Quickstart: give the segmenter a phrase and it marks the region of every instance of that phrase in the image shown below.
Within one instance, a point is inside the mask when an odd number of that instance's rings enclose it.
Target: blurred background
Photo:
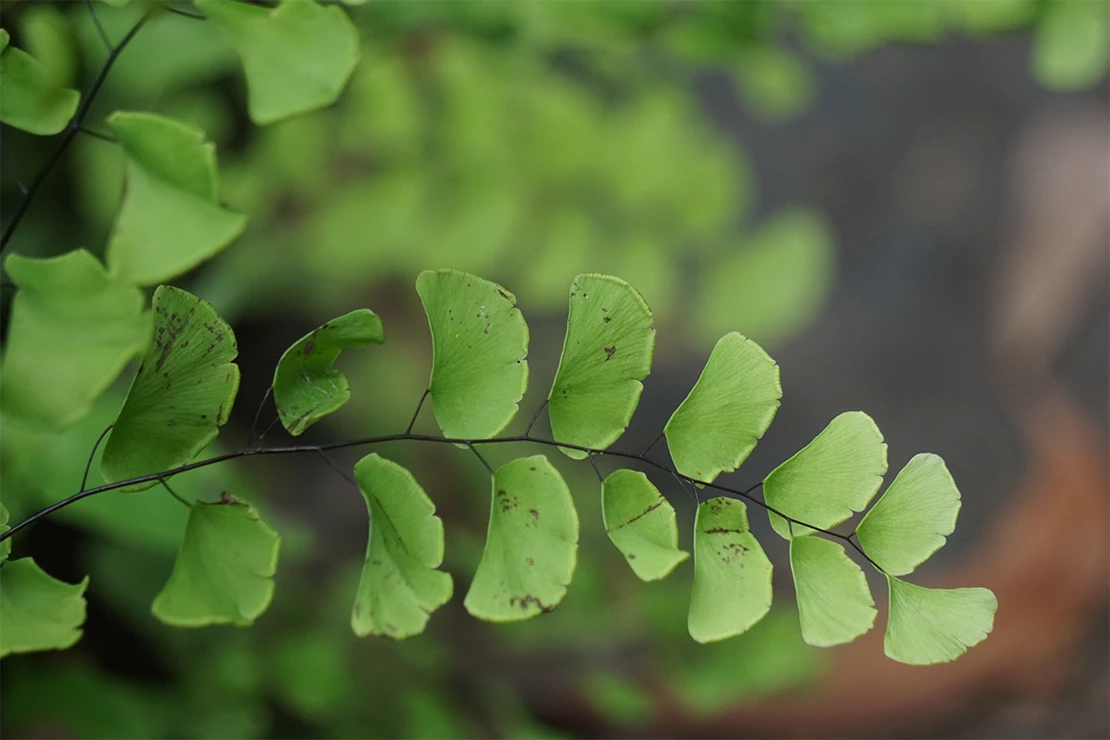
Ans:
[[[594,471],[555,454],[583,520],[578,570],[561,607],[528,623],[494,626],[469,618],[460,603],[483,546],[489,495],[486,471],[466,452],[407,444],[379,450],[412,469],[444,517],[456,597],[433,617],[425,635],[402,642],[354,637],[347,623],[368,534],[363,498],[319,458],[273,458],[213,467],[174,480],[180,492],[214,501],[223,490],[256,502],[284,539],[274,604],[253,628],[171,629],[152,618],[149,605],[169,574],[186,519],[181,506],[160,492],[104,494],[69,508],[15,540],[49,572],[72,583],[91,574],[86,635],[71,651],[8,657],[0,666],[0,724],[5,737],[863,737],[1106,737],[1110,732],[1108,389],[1110,186],[1107,68],[1110,3],[1004,0],[881,2],[374,2],[347,8],[364,39],[363,60],[337,106],[262,129],[248,123],[240,64],[221,33],[202,22],[168,14],[147,25],[122,55],[88,120],[95,131],[115,109],[157,110],[202,127],[217,144],[225,204],[252,217],[247,232],[221,255],[176,283],[212,302],[237,331],[244,384],[218,448],[240,448],[281,352],[303,334],[339,313],[366,306],[384,316],[387,344],[344,354],[338,365],[351,377],[352,403],[305,434],[306,443],[402,431],[425,386],[431,358],[427,326],[412,284],[419,270],[451,267],[478,273],[513,290],[531,329],[532,384],[510,433],[521,432],[555,375],[571,278],[586,270],[619,274],[642,292],[657,315],[657,354],[639,409],[618,449],[641,450],[689,390],[718,336],[735,329],[761,342],[782,367],[783,407],[753,456],[722,483],[747,487],[810,440],[838,412],[862,408],[876,420],[889,442],[891,474],[922,450],[943,455],[964,495],[959,529],[916,579],[926,585],[988,585],[1001,601],[994,635],[953,664],[913,669],[883,657],[883,619],[857,643],[828,651],[800,640],[785,547],[753,509],[753,524],[776,566],[776,609],[747,635],[701,647],[685,633],[691,564],[659,583],[641,584],[603,533]],[[101,255],[121,198],[124,160],[114,144],[79,136],[11,244],[14,252],[47,257],[81,246]],[[3,2],[3,25],[25,49],[60,37],[80,88],[98,71],[106,54],[84,3]],[[15,520],[76,490],[89,450],[127,392],[123,382],[37,463],[36,486],[3,492]],[[38,172],[54,142],[4,128],[3,145],[23,174]],[[672,479],[654,481],[675,505],[687,549],[694,505]],[[96,6],[109,35],[118,40],[143,8]],[[0,190],[8,214],[20,195],[7,169]],[[533,450],[489,449],[493,464]],[[416,430],[436,431],[427,409]],[[360,452],[332,456],[351,466]]]

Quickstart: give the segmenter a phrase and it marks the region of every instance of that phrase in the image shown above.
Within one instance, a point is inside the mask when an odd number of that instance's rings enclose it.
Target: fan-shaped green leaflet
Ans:
[[[485,549],[464,603],[469,612],[480,619],[498,622],[523,620],[555,608],[564,597],[575,568],[579,527],[578,519],[569,490],[560,475],[542,454],[512,461],[499,468],[494,475],[489,529]]]
[[[30,557],[5,561],[0,568],[0,629],[0,657],[15,653],[68,648],[77,642],[82,634],[80,627],[85,622],[86,607],[84,593],[90,580],[86,578],[78,584],[67,584],[47,574]]]
[[[234,500],[225,494],[221,503],[195,502],[191,507],[184,537],[170,578],[153,603],[152,610],[156,617],[167,624],[183,627],[198,627],[213,624],[249,625],[266,610],[272,598],[280,541],[277,533],[266,524],[252,505]]]
[[[61,132],[75,114],[80,101],[80,94],[75,90],[59,86],[53,82],[47,69],[35,58],[10,44],[10,36],[6,30],[0,29],[0,119],[3,123],[36,135],[52,135]]]
[[[855,512],[863,510],[878,491],[887,468],[887,448],[875,423],[863,412],[846,412],[838,416],[813,440],[789,459],[777,467],[763,481],[765,503],[786,515],[823,529],[827,529],[846,520]],[[787,539],[808,534],[808,528],[788,522],[772,512],[768,512],[774,530]]]
[[[482,439],[495,436],[506,427],[518,410],[518,404],[527,386],[528,374],[527,356],[529,335],[525,320],[515,305],[515,297],[498,285],[469,274],[452,270],[425,271],[418,276],[416,287],[428,318],[433,347],[433,366],[429,383],[429,393],[437,421],[447,437],[469,439]]]
[[[547,401],[552,435],[556,441],[598,449],[606,448],[618,439],[627,427],[638,403],[643,387],[641,381],[650,371],[655,339],[652,313],[639,293],[624,281],[607,275],[578,275],[572,284],[566,335],[558,369]],[[576,449],[561,448],[570,458],[583,459],[587,454]]]
[[[320,419],[344,406],[350,398],[349,382],[347,376],[331,366],[343,349],[384,343],[384,332],[380,318],[369,309],[360,309],[329,321],[293,344],[282,356],[276,368],[272,385],[275,402],[281,422],[289,433],[296,436]]]
[[[873,560],[889,574],[896,576],[908,574],[944,545],[947,536],[954,531],[961,503],[959,491],[942,458],[931,454],[918,454],[907,463],[877,502],[866,514],[856,530],[861,546]]]
[[[605,480],[602,487],[602,513],[606,531],[611,541],[622,553],[631,568],[641,580],[650,581],[664,578],[679,564],[689,558],[689,553],[678,549],[678,532],[674,509],[642,472],[623,469],[612,472]]]
[[[778,366],[757,344],[737,333],[730,333],[718,341],[693,389],[667,422],[664,430],[672,459],[678,472],[701,482],[712,482],[720,473],[733,471],[746,459],[774,418],[782,394]]]
[[[154,337],[111,432],[102,459],[101,470],[106,482],[115,482],[168,470],[191,461],[216,438],[219,429],[228,419],[239,385],[239,369],[232,361],[237,355],[236,340],[230,328],[207,302],[182,290],[161,285],[155,292],[152,302],[155,318]],[[136,491],[154,486],[154,481],[127,486],[124,490]]]
[[[772,603],[772,565],[756,539],[750,532],[745,504],[738,500],[719,497],[701,503],[697,511],[694,530],[694,559],[695,573],[688,618],[689,633],[697,642],[704,643],[721,640],[743,633],[765,616]]]
[[[434,513],[434,505],[409,471],[398,464],[371,453],[355,465],[355,477],[367,504],[370,520],[370,529],[364,565],[352,614],[352,628],[358,636],[379,634],[398,639],[422,633],[432,612],[449,600],[453,591],[452,576],[436,569],[442,563],[444,552],[443,522]]]
[[[877,614],[868,584],[861,568],[848,557],[843,547],[834,542],[813,536],[799,536],[790,540],[790,561],[796,592],[802,634],[807,644],[824,647],[850,642],[872,628]]]
[[[890,614],[884,642],[885,653],[889,657],[900,662],[916,665],[925,665],[953,660],[987,637],[992,630],[998,603],[994,593],[984,588],[931,589],[908,583],[892,576],[887,576],[890,594]]]

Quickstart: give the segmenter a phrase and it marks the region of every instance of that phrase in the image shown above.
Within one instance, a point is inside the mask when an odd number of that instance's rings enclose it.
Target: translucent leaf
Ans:
[[[68,648],[77,642],[82,634],[80,628],[85,621],[86,607],[83,595],[88,585],[88,578],[75,585],[67,584],[48,575],[30,557],[5,562],[0,572],[0,657],[15,653]]]
[[[789,459],[781,464],[764,479],[763,488],[766,503],[786,515],[823,529],[827,529],[846,520],[855,512],[863,510],[877,493],[887,468],[887,448],[880,432],[872,419],[862,412],[847,412],[839,415],[812,441]],[[772,526],[784,539],[807,534],[812,530],[795,524],[792,531],[790,523],[773,513],[768,512]]]
[[[126,156],[127,184],[124,198],[107,251],[107,263],[114,278],[139,285],[155,284],[183,273],[219,252],[240,234],[246,224],[246,217],[221,208],[214,144],[205,141],[204,132],[169,118],[149,113],[117,112],[107,118]]]
[[[20,37],[30,54],[40,63],[43,79],[48,89],[59,89],[73,84],[77,63],[77,48],[70,27],[69,21],[59,8],[43,4],[35,4],[20,14]]]
[[[671,417],[664,430],[672,459],[680,473],[703,482],[712,482],[720,472],[732,472],[746,459],[770,424],[778,408],[782,393],[778,366],[757,344],[737,333],[730,333],[719,340],[693,389]]]
[[[0,535],[6,532],[11,528],[8,523],[10,515],[6,507],[0,502]],[[10,555],[12,543],[10,538],[0,542],[0,566],[6,561]]]
[[[4,418],[15,419],[32,428],[60,430],[79,422],[132,358],[142,352],[149,342],[152,321],[144,306],[141,291],[112,281],[99,261],[85,250],[76,250],[55,258],[33,259],[12,254],[5,262],[6,271],[19,289],[13,301],[0,385]]]
[[[652,313],[641,295],[625,281],[606,275],[578,275],[571,286],[568,322],[560,363],[548,398],[551,430],[556,441],[601,449],[607,448],[621,436],[631,420],[643,388],[641,381],[650,371],[655,339]],[[570,457],[583,460],[587,453],[576,450],[561,448]]]
[[[984,640],[992,630],[998,603],[994,594],[986,588],[933,589],[921,587],[888,575],[890,594],[890,613],[884,643],[885,655],[897,661],[914,665],[924,665],[951,661],[963,654],[969,648]]]
[[[1070,0],[1060,0],[1044,6],[1043,17],[1038,26],[1033,52],[1033,70],[1038,81],[1051,88],[1073,90],[1086,88],[1104,78],[1107,69],[1110,23],[1110,10],[1105,3]]]
[[[943,460],[938,455],[920,454],[912,458],[896,477],[878,501],[866,514],[856,530],[861,545],[871,558],[890,575],[904,575],[911,572],[945,544],[947,536],[954,531],[961,504],[959,491]]]
[[[872,596],[862,569],[850,559],[841,545],[819,537],[802,536],[792,539],[790,545],[790,560],[796,592],[802,634],[807,644],[824,647],[850,642],[871,629],[877,614]]]
[[[423,632],[432,612],[447,602],[454,591],[451,576],[437,569],[444,557],[444,534],[442,520],[434,515],[435,506],[407,469],[374,453],[361,459],[355,466],[355,474],[369,510],[370,530],[365,562],[352,615],[352,628],[358,636],[383,635],[397,639],[413,636]]]
[[[237,355],[236,340],[230,328],[207,302],[182,290],[161,285],[155,292],[152,303],[155,316],[154,339],[134,380],[107,442],[101,465],[102,476],[109,483],[164,471],[190,462],[216,438],[219,428],[228,420],[239,385],[239,368],[232,361]],[[150,482],[123,488],[132,491],[143,490],[156,484]]]
[[[75,90],[58,86],[52,82],[50,73],[38,61],[22,50],[10,45],[10,37],[6,30],[0,29],[0,122],[37,135],[52,135],[62,131],[76,112],[80,99],[79,93]]]
[[[220,503],[195,502],[191,507],[184,537],[171,577],[153,602],[152,611],[158,619],[173,626],[192,627],[229,623],[241,626],[249,625],[266,610],[272,598],[280,541],[276,532],[263,522],[254,506],[233,500],[225,495],[225,501]]]
[[[695,573],[688,618],[688,630],[693,639],[701,643],[717,641],[743,633],[763,618],[769,610],[772,602],[772,565],[756,539],[750,532],[745,504],[741,501],[719,497],[700,503],[696,514],[694,537],[694,559]]]
[[[487,541],[479,565],[464,602],[470,614],[484,620],[498,622],[523,620],[554,609],[564,597],[575,568],[579,527],[578,519],[569,490],[557,471],[543,455],[513,460],[499,468],[493,479],[493,496]]]
[[[385,340],[381,319],[370,309],[359,309],[330,321],[299,340],[284,353],[276,368],[273,383],[273,394],[282,424],[293,435],[297,436],[321,418],[341,408],[350,398],[348,377],[331,366],[344,348],[365,346],[371,343],[380,344]]]
[[[624,469],[613,472],[604,480],[602,492],[602,512],[606,531],[611,541],[624,555],[629,565],[641,580],[650,581],[665,578],[678,564],[689,558],[689,553],[678,549],[678,533],[674,509],[642,472]]]
[[[527,385],[528,375],[527,355],[529,335],[523,316],[515,307],[515,297],[496,284],[463,272],[443,270],[422,272],[418,277],[416,287],[428,318],[433,347],[433,366],[429,383],[430,396],[437,421],[447,437],[475,439],[493,437],[503,430],[514,416]]]
[[[335,102],[355,68],[361,54],[357,29],[339,7],[323,7],[312,0],[284,0],[276,9],[227,0],[197,0],[194,5],[227,32],[242,60],[247,81],[249,114],[255,124],[264,125],[291,116],[325,107]]]

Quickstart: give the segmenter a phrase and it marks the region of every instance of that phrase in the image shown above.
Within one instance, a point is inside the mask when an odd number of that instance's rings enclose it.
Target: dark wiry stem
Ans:
[[[121,481],[82,491],[35,513],[0,535],[1,542],[35,521],[89,496],[108,491],[152,481],[159,481],[193,470],[236,459],[258,456],[309,453],[402,441],[410,441],[465,446],[473,451],[492,475],[494,471],[475,448],[480,445],[516,443],[529,443],[577,450],[588,455],[608,456],[640,462],[672,475],[678,480],[742,498],[790,522],[845,542],[881,572],[885,572],[869,558],[852,536],[816,526],[790,516],[752,495],[761,484],[756,484],[746,489],[736,489],[715,483],[702,481],[680,473],[672,467],[641,457],[637,454],[610,450],[604,450],[551,440],[524,436],[512,436],[484,439],[464,439],[405,433],[315,445],[261,448],[248,448],[180,466],[174,469]]]
[[[430,389],[426,389],[423,393],[414,412],[409,424],[406,430],[406,434],[411,432],[413,428],[425,401],[430,392]]]
[[[80,488],[80,492],[85,490],[90,469],[97,450],[104,439],[113,427],[113,424],[109,424],[97,439],[90,454],[85,467]]]

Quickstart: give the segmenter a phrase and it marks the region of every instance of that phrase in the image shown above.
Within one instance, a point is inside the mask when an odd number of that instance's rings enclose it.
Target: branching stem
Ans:
[[[405,441],[455,445],[467,447],[478,456],[491,475],[495,472],[476,448],[482,445],[520,443],[529,443],[577,450],[587,454],[592,461],[593,455],[606,456],[640,462],[672,475],[679,480],[695,486],[700,486],[744,499],[790,522],[844,542],[854,549],[880,572],[885,572],[867,556],[850,534],[843,534],[816,526],[790,516],[752,495],[761,484],[757,483],[746,489],[737,489],[710,482],[701,481],[683,474],[671,467],[642,457],[634,453],[598,449],[545,439],[520,435],[482,439],[451,438],[405,432],[405,433],[349,440],[318,445],[305,445],[278,447],[247,448],[184,465],[165,471],[116,482],[81,491],[33,514],[0,535],[0,541],[5,540],[32,523],[89,496],[138,484],[166,479],[183,473],[236,459],[268,455],[285,455],[307,453],[319,454],[326,451]]]

